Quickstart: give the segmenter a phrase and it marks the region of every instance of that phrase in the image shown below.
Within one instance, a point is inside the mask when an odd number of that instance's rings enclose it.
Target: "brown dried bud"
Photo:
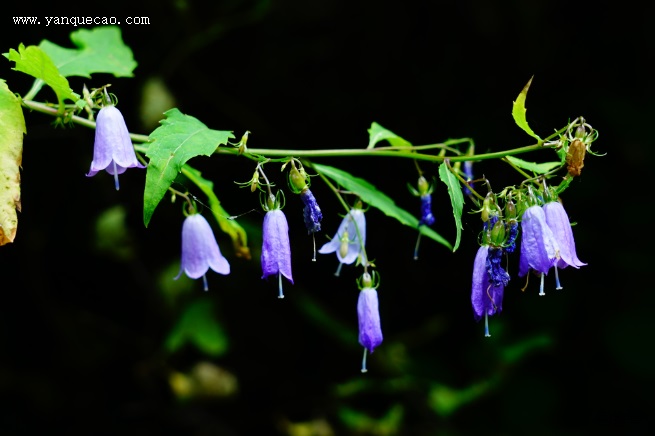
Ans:
[[[586,147],[584,143],[579,139],[575,139],[570,145],[567,153],[566,160],[568,173],[573,177],[580,176],[582,169],[584,166],[584,160],[586,152]]]

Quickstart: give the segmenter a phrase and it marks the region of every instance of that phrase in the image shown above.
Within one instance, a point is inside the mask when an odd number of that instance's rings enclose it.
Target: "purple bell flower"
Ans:
[[[378,294],[376,290],[372,285],[371,277],[368,273],[364,273],[363,279],[364,287],[360,292],[358,299],[357,309],[359,328],[359,343],[365,348],[362,366],[362,372],[366,372],[366,355],[367,351],[373,353],[374,349],[382,343],[383,337],[381,327],[378,300]]]
[[[101,108],[96,117],[96,126],[93,159],[90,170],[87,176],[90,177],[105,169],[109,174],[114,175],[116,191],[119,189],[118,175],[124,173],[127,168],[146,168],[137,159],[132,142],[130,138],[128,130],[121,112],[114,105],[109,105]]]
[[[435,218],[432,212],[432,201],[431,194],[427,193],[420,196],[421,204],[421,218],[419,224],[430,226],[435,223]]]
[[[334,237],[320,248],[318,252],[322,254],[327,254],[335,252],[340,263],[337,271],[335,275],[339,275],[342,264],[351,264],[359,258],[362,264],[366,264],[365,253],[364,249],[366,241],[366,221],[364,211],[358,208],[352,208],[342,220]]]
[[[284,298],[282,287],[282,276],[286,277],[293,285],[293,281],[291,267],[291,254],[289,238],[289,227],[284,213],[279,207],[266,211],[263,224],[263,241],[261,257],[261,263],[263,272],[262,279],[277,275],[279,282],[279,294],[278,298]]]
[[[466,175],[467,184],[463,187],[463,191],[465,195],[470,195],[471,193],[470,187],[472,187],[474,183],[470,181],[473,180],[474,176],[473,169],[473,162],[471,161],[464,161],[463,164],[463,170],[465,177]]]
[[[558,268],[564,268],[571,266],[578,268],[587,264],[579,260],[576,253],[575,245],[572,230],[568,216],[564,208],[557,200],[546,204],[543,207],[547,223],[552,231],[555,238],[558,243],[560,251],[559,252],[560,257],[554,265],[556,282],[556,289],[562,289],[558,274]]]
[[[226,275],[230,273],[230,266],[227,260],[222,255],[210,226],[206,219],[201,215],[196,213],[186,217],[182,227],[182,245],[181,266],[179,274],[174,279],[179,279],[183,271],[189,278],[196,279],[202,277],[204,284],[204,290],[208,291],[208,286],[206,278],[206,273],[209,268],[220,274]]]
[[[312,192],[307,187],[299,194],[304,204],[303,213],[304,221],[309,234],[319,232],[321,228],[322,213]]]
[[[484,315],[485,321],[485,336],[490,336],[488,326],[488,316],[491,316],[502,311],[502,303],[504,292],[504,282],[500,281],[495,285],[490,279],[487,265],[490,247],[487,245],[482,245],[478,250],[474,262],[472,281],[471,299],[474,315],[474,320],[479,321]]]
[[[526,209],[523,214],[521,220],[521,228],[522,232],[519,269],[519,276],[523,277],[532,269],[542,274],[546,274],[559,258],[559,245],[551,229],[546,222],[546,217],[543,208],[537,204]]]
[[[572,266],[576,268],[587,265],[578,259],[575,246],[571,225],[567,214],[560,202],[557,201],[548,203],[543,206],[546,222],[551,230],[559,246],[559,252],[560,258],[555,265],[560,268],[564,268],[568,266]]]

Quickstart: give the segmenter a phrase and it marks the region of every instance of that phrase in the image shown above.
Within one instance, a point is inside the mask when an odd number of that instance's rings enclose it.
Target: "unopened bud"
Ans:
[[[496,246],[500,246],[504,243],[505,239],[505,226],[503,220],[498,220],[493,227],[491,231],[491,245]]]
[[[292,189],[297,193],[304,191],[307,187],[306,179],[298,170],[294,165],[289,172],[289,179]]]

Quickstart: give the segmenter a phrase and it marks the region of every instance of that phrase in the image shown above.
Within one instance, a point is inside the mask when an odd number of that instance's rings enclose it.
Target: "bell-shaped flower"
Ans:
[[[93,159],[90,170],[87,176],[90,177],[102,170],[106,170],[110,174],[114,176],[116,189],[119,189],[118,175],[124,173],[127,168],[146,168],[137,159],[132,142],[130,138],[128,130],[121,112],[114,105],[107,105],[100,109],[96,118],[96,126]]]
[[[527,208],[524,212],[521,219],[521,230],[522,232],[520,254],[519,271],[519,276],[523,277],[532,269],[545,275],[560,257],[560,247],[551,229],[546,222],[546,217],[543,208],[537,205],[534,205]]]
[[[185,218],[182,228],[182,245],[181,266],[179,274],[174,279],[179,279],[183,271],[189,277],[193,279],[203,278],[204,286],[204,291],[208,290],[206,275],[209,268],[220,274],[226,275],[230,273],[230,266],[227,260],[222,256],[212,230],[208,222],[201,214],[196,213],[190,215]]]
[[[366,264],[365,253],[364,249],[366,241],[366,221],[364,212],[361,208],[355,207],[350,210],[342,220],[334,237],[317,251],[322,254],[327,254],[335,252],[340,263],[337,271],[334,275],[339,275],[340,269],[343,264],[351,264],[359,258],[360,263]]]
[[[287,220],[283,211],[276,206],[274,206],[267,211],[264,218],[263,227],[263,242],[261,256],[261,263],[263,271],[262,280],[271,276],[278,276],[279,294],[278,298],[284,298],[282,287],[282,276],[286,277],[293,285],[291,265],[291,254],[289,238],[289,229]]]
[[[484,315],[485,321],[485,336],[490,336],[488,326],[488,317],[500,312],[502,309],[502,304],[504,292],[504,281],[500,281],[495,284],[493,283],[489,274],[488,261],[490,247],[487,245],[482,245],[478,250],[474,262],[471,293],[471,299],[474,316],[474,320],[479,321]]]
[[[421,204],[421,218],[419,224],[430,226],[435,223],[435,218],[432,212],[432,198],[431,194],[427,193],[420,196]]]
[[[560,257],[554,265],[556,284],[556,289],[562,289],[559,278],[558,272],[558,268],[564,268],[571,266],[578,268],[588,264],[581,262],[577,256],[572,230],[568,216],[561,203],[554,201],[545,204],[543,208],[545,215],[547,224],[551,229],[560,249],[559,253]]]
[[[378,294],[373,283],[372,276],[368,273],[364,273],[360,283],[362,287],[358,299],[357,309],[359,329],[359,342],[364,348],[364,354],[362,364],[362,372],[367,372],[366,361],[367,352],[373,353],[374,349],[382,343],[383,338],[380,319],[378,299]]]
[[[321,229],[322,212],[312,192],[307,187],[299,194],[304,204],[303,212],[304,222],[309,234],[319,232]]]
[[[576,249],[571,226],[568,216],[561,203],[556,201],[545,204],[543,207],[546,222],[551,230],[558,244],[560,259],[556,262],[556,266],[560,268],[564,268],[568,266],[572,266],[578,268],[587,264],[579,260],[576,253]]]
[[[303,212],[304,222],[309,234],[315,233],[321,230],[322,212],[313,194],[309,188],[309,177],[300,163],[300,170],[296,166],[296,160],[293,159],[287,162],[291,164],[288,181],[290,187],[293,192],[299,194],[304,205]]]

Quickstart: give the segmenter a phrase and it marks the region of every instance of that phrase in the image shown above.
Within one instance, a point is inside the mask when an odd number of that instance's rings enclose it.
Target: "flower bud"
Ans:
[[[418,188],[418,192],[421,196],[429,193],[430,188],[430,184],[429,183],[425,178],[425,177],[421,175],[418,180],[417,186]]]
[[[575,139],[570,145],[566,156],[567,170],[570,175],[574,177],[576,176],[580,176],[582,168],[584,167],[584,160],[586,152],[586,147],[584,143],[581,139]],[[577,130],[576,135],[577,137]]]
[[[492,246],[502,246],[505,240],[505,225],[503,220],[498,220],[494,225],[492,229],[491,228],[490,242]]]
[[[290,185],[292,189],[295,193],[300,193],[308,188],[306,181],[306,176],[304,177],[293,164],[289,172],[289,179]]]

